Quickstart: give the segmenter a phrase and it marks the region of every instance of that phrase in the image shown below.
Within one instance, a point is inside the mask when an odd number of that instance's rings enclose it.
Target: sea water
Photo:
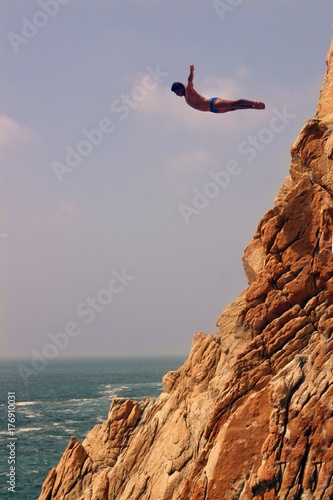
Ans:
[[[40,494],[42,484],[51,468],[57,465],[71,437],[74,436],[82,442],[86,435],[94,426],[106,419],[113,398],[117,396],[139,401],[144,396],[155,398],[160,394],[162,387],[161,379],[166,372],[179,368],[184,361],[184,357],[158,358],[60,359],[51,361],[39,372],[24,379],[17,368],[23,361],[0,360],[0,454],[1,458],[0,481],[0,499],[36,500]]]

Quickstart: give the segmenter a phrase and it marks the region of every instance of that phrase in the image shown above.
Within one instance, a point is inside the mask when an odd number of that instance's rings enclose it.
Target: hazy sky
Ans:
[[[215,320],[220,313],[247,285],[241,258],[264,213],[273,206],[273,201],[290,167],[289,150],[305,121],[313,116],[326,67],[325,59],[331,38],[332,0],[227,0],[223,1],[195,0],[1,0],[2,94],[0,121],[0,144],[2,157],[0,239],[1,265],[1,355],[35,357],[36,352],[45,357],[82,355],[187,354],[196,331],[216,332]],[[193,110],[169,90],[173,81],[187,81],[190,63],[195,65],[195,88],[208,97],[259,99],[266,103],[266,111],[246,110],[218,116]]]

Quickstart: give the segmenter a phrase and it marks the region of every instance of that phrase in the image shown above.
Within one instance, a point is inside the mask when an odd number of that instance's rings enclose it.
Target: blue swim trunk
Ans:
[[[219,109],[218,111],[215,107],[214,109],[214,103],[217,98],[218,97],[214,97],[209,100],[210,104],[210,112],[215,113],[219,113]]]

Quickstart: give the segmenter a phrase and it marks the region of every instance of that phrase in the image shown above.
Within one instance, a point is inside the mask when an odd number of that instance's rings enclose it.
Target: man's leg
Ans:
[[[247,109],[265,109],[265,104],[259,101],[253,101],[242,99],[236,100],[234,101],[217,98],[214,102],[214,108],[220,113],[238,110]]]
[[[237,109],[265,109],[265,104],[259,101],[253,101],[242,99],[238,99],[240,100],[233,101],[233,106]]]

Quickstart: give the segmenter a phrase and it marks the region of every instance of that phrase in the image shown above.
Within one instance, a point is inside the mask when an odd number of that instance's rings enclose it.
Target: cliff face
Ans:
[[[51,471],[45,481],[39,500],[107,500],[146,500],[309,499],[332,499],[333,495],[333,257],[332,249],[333,216],[333,42],[327,57],[327,68],[316,116],[307,122],[292,147],[290,173],[280,190],[273,208],[266,213],[244,254],[243,262],[250,286],[218,317],[219,334],[195,334],[189,358],[179,370],[164,375],[163,392],[155,401],[144,399],[139,403],[125,400],[113,400],[107,420],[93,428],[82,444],[73,438],[56,468]]]

